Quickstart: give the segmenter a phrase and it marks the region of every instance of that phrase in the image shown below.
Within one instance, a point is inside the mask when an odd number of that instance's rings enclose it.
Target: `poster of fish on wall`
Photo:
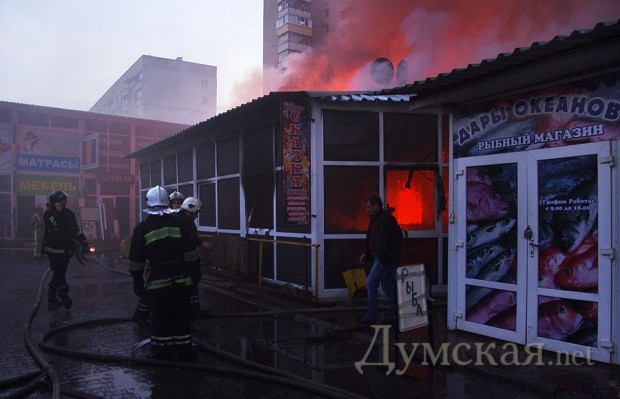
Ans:
[[[592,293],[598,293],[597,244],[598,207],[597,202],[597,155],[585,155],[573,157],[538,161],[539,222],[538,227],[538,286],[542,288]],[[502,164],[468,167],[466,175],[467,219],[466,278],[516,284],[517,274],[527,271],[517,266],[517,164]],[[544,296],[538,296],[538,337],[596,347],[597,337],[597,303]],[[509,330],[516,331],[517,299],[518,291],[493,289],[471,284],[466,286],[467,321]]]
[[[517,246],[517,164],[502,164],[470,167],[466,170],[466,210],[467,214],[466,277],[472,279],[515,284],[518,272],[516,260]],[[515,326],[501,321],[507,316],[506,311],[514,313],[516,318],[516,291],[497,290],[475,285],[467,285],[466,292],[467,320],[482,324],[492,325],[502,328],[515,330]]]
[[[597,155],[584,155],[573,157],[538,161],[539,234],[538,283],[540,288],[591,293],[597,294],[599,278],[598,271],[598,192]],[[538,336],[590,346],[597,346],[598,307],[596,302],[581,301],[539,296],[538,300],[539,308]]]

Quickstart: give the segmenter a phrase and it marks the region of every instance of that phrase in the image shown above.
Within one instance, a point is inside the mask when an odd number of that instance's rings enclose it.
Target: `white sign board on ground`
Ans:
[[[424,264],[415,264],[398,267],[396,271],[397,298],[399,310],[399,329],[402,332],[428,325],[427,293]]]

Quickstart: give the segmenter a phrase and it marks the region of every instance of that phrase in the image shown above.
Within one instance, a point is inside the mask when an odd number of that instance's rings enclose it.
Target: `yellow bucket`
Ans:
[[[366,273],[364,269],[351,269],[342,273],[344,279],[348,289],[348,294],[351,299],[358,297],[366,297],[366,282],[367,278]]]

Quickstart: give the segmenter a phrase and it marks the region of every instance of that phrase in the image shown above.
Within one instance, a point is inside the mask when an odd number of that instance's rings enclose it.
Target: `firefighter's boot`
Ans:
[[[58,296],[58,292],[55,287],[50,284],[48,287],[48,310],[53,310],[58,308],[62,303],[61,299]]]
[[[68,294],[69,289],[68,287],[63,289],[58,290],[58,297],[60,300],[65,309],[70,309],[72,306],[73,301],[71,299]]]

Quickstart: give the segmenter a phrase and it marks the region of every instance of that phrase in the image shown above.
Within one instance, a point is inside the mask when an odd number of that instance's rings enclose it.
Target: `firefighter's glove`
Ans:
[[[137,271],[135,272],[131,272],[131,273],[133,280],[133,289],[134,293],[138,296],[141,296],[143,292],[144,288],[144,284],[143,273],[142,271]]]

